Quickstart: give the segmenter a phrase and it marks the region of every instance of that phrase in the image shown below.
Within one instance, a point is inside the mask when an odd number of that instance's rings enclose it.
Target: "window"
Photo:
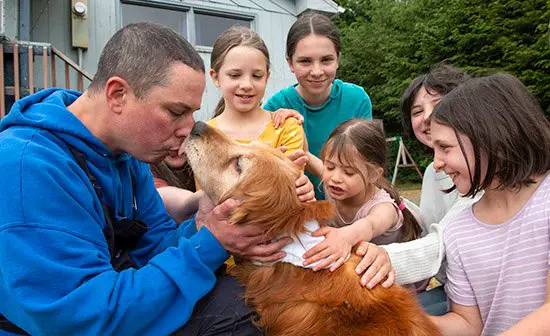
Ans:
[[[123,27],[131,23],[147,21],[165,25],[173,29],[178,32],[183,36],[187,38],[187,13],[188,12],[157,7],[138,5],[125,3],[121,3],[121,10]]]
[[[211,14],[195,13],[195,23],[196,45],[211,47],[218,36],[227,29],[233,26],[241,26],[251,28],[251,20],[242,18],[227,17]]]

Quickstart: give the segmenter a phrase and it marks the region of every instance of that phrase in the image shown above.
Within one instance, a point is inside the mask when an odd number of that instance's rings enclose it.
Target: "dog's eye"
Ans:
[[[242,169],[240,163],[240,161],[241,157],[236,157],[238,158],[235,158],[234,162],[235,168],[238,174],[241,174],[242,173]]]

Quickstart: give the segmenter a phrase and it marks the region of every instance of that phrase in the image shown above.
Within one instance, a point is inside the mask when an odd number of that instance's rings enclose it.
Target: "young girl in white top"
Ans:
[[[377,123],[363,119],[352,119],[339,125],[330,135],[321,152],[323,163],[322,179],[326,193],[336,204],[336,216],[330,227],[321,228],[313,234],[314,236],[325,235],[326,239],[305,253],[306,265],[324,258],[314,269],[321,269],[332,263],[330,270],[333,271],[343,264],[353,247],[362,241],[369,241],[379,244],[408,241],[415,239],[420,235],[421,229],[415,218],[384,175],[387,158],[385,136]]]
[[[550,179],[548,175],[550,168],[550,125],[537,101],[519,80],[508,74],[498,74],[468,81],[444,97],[436,108],[431,119],[431,136],[435,153],[434,167],[450,176],[456,189],[463,195],[472,196],[485,190],[479,201],[460,212],[446,228],[443,236],[447,259],[447,276],[446,291],[451,303],[451,312],[441,317],[433,317],[444,335],[509,335],[550,335],[550,280],[548,273],[550,262]]]

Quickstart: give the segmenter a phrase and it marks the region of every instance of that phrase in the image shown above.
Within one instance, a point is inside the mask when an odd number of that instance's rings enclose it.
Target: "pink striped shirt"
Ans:
[[[550,238],[549,234],[550,206],[550,175],[544,179],[535,192],[522,208],[507,222],[496,225],[484,224],[475,218],[471,206],[462,211],[453,222],[449,224],[444,233],[444,240],[446,248],[448,281],[445,288],[449,298],[454,303],[467,306],[478,305],[484,325],[482,335],[494,335],[509,328],[542,305],[545,301],[546,285],[550,261]]]

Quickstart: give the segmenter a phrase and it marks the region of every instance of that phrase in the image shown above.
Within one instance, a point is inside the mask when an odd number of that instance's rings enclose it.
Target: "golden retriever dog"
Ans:
[[[353,254],[347,262],[334,272],[324,270],[316,272],[285,262],[279,262],[266,266],[259,266],[245,260],[238,262],[231,272],[245,287],[245,300],[257,310],[259,318],[256,322],[269,335],[419,335],[431,336],[440,334],[437,329],[426,316],[413,295],[397,284],[388,289],[378,286],[368,289],[360,285],[360,280],[354,269],[361,259]],[[241,205],[233,212],[232,219],[234,223],[259,225],[264,228],[266,234],[277,236],[287,235],[295,237],[305,231],[304,224],[311,219],[325,222],[333,217],[333,206],[328,200],[305,203],[298,201],[294,183],[301,171],[278,150],[259,144],[242,145],[236,142],[217,130],[198,121],[183,146],[196,177],[207,195],[217,204],[229,198],[240,199]]]

